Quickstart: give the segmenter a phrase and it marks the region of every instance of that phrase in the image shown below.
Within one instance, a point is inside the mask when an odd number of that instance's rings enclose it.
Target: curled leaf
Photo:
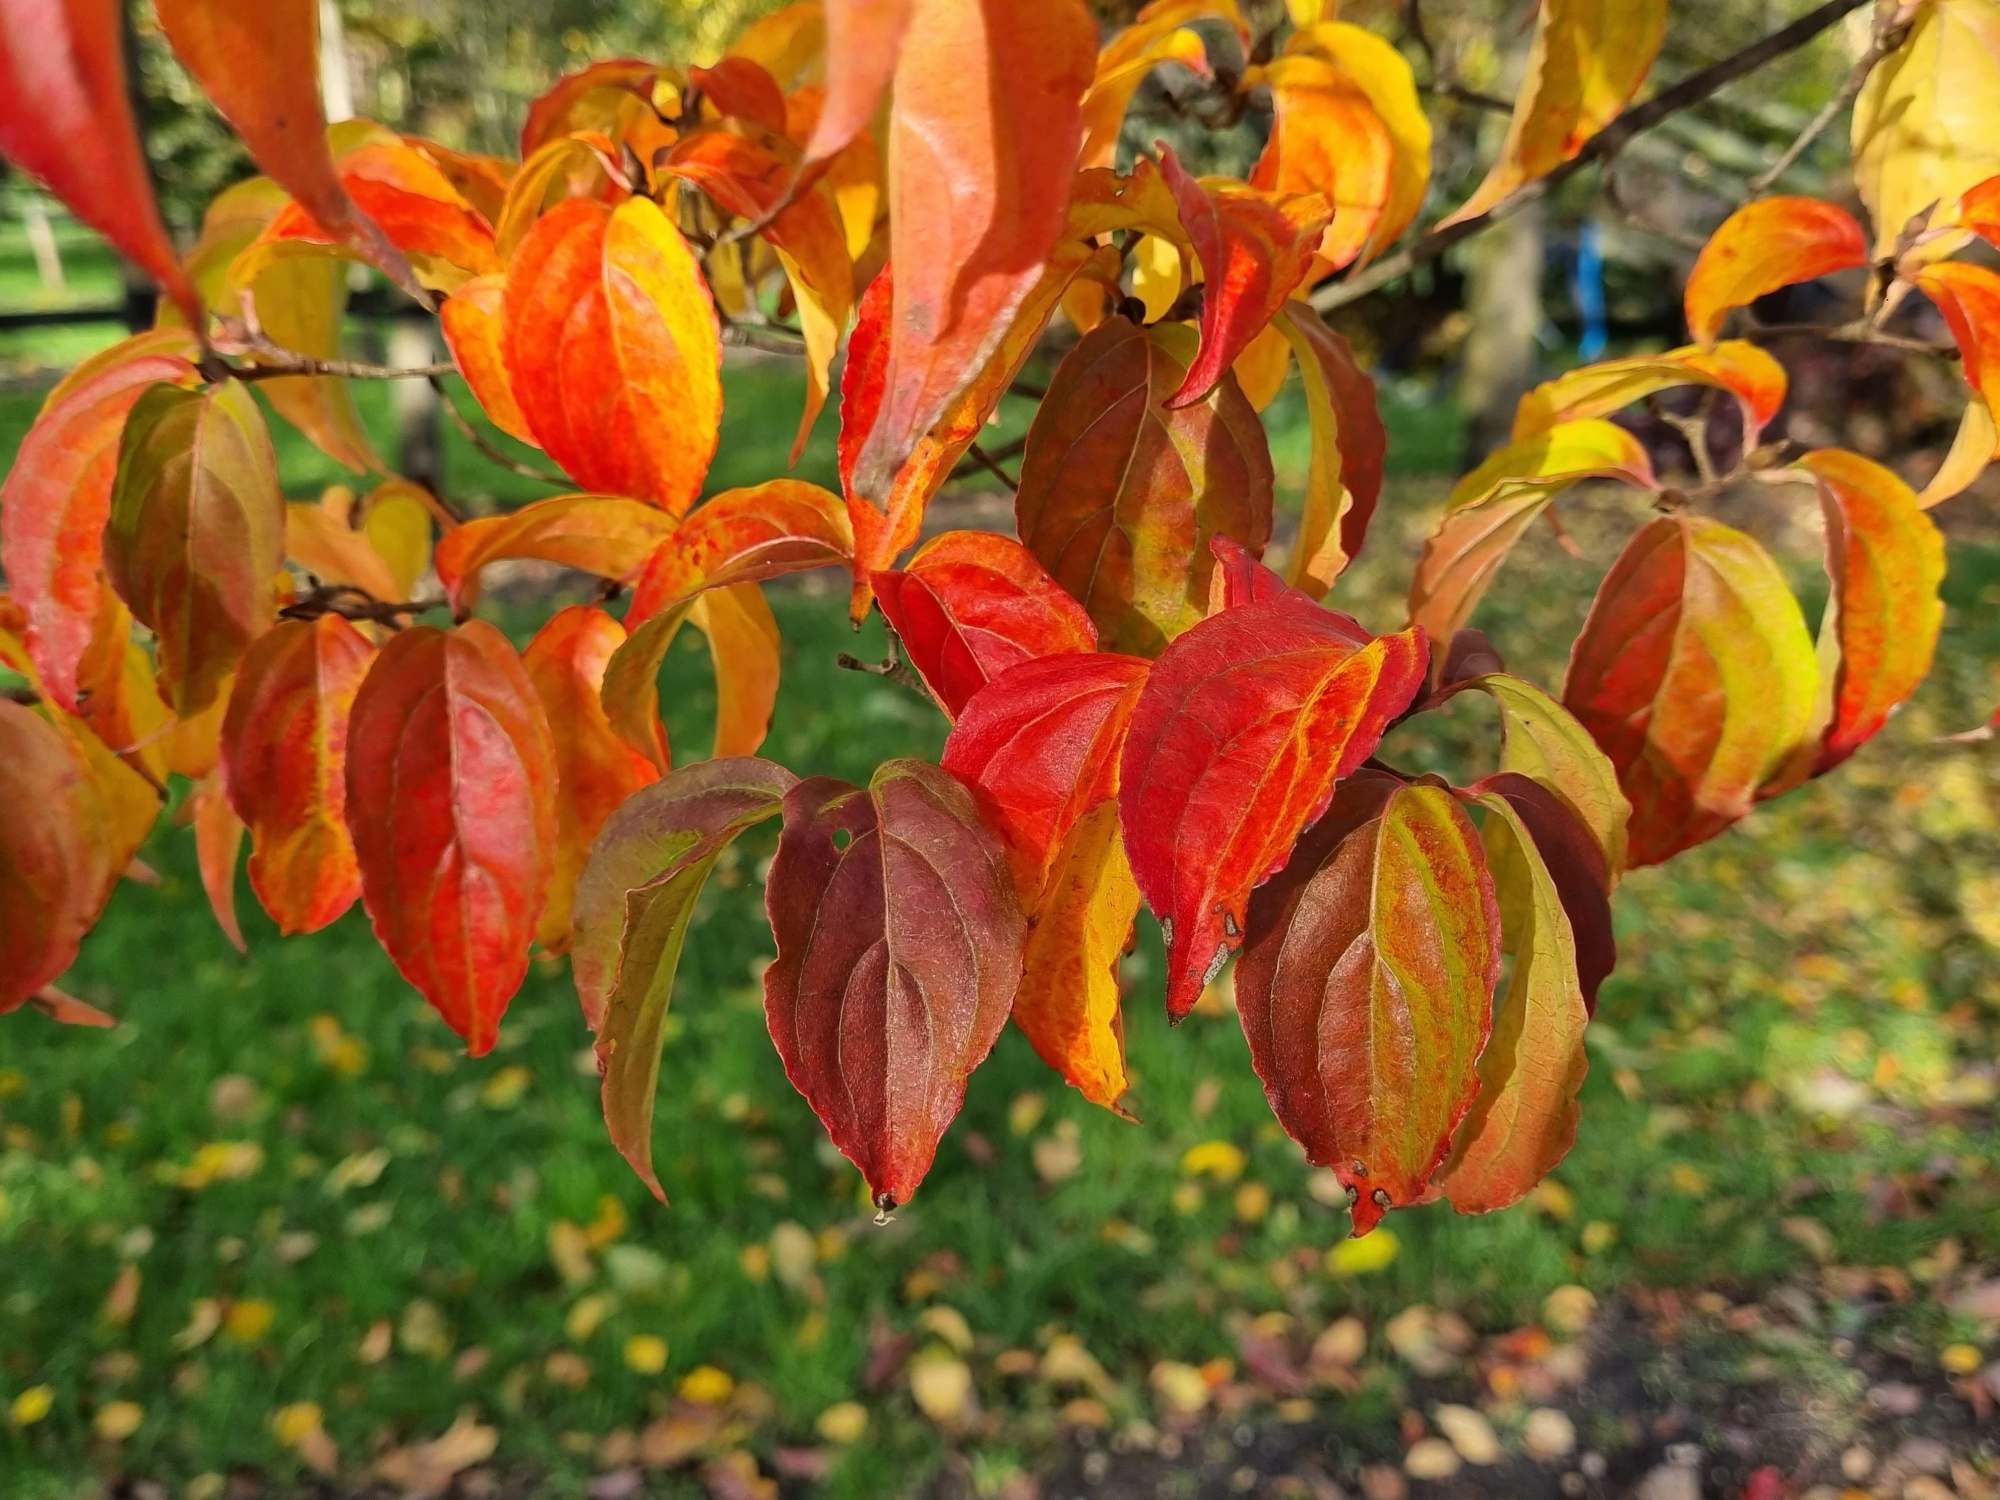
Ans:
[[[1312,445],[1299,533],[1287,570],[1287,583],[1319,599],[1359,553],[1380,496],[1388,435],[1379,412],[1375,382],[1359,365],[1348,342],[1332,330],[1303,302],[1280,311],[1274,324],[1297,356],[1303,379]]]
[[[1704,245],[1689,276],[1683,295],[1690,335],[1704,348],[1712,348],[1729,312],[1782,287],[1868,264],[1868,246],[1860,225],[1840,206],[1813,198],[1780,195],[1746,204],[1723,222]]]
[[[702,588],[757,583],[792,572],[844,563],[853,557],[854,541],[848,512],[840,497],[814,484],[777,478],[751,487],[726,491],[703,503],[654,549],[635,585],[629,620],[635,625]]]
[[[827,0],[824,10],[827,93],[805,152],[809,160],[823,160],[850,143],[868,124],[897,69],[906,31],[917,8],[916,0]]]
[[[617,495],[576,494],[535,501],[509,513],[470,521],[444,534],[436,547],[435,562],[438,577],[457,614],[467,614],[479,598],[479,573],[486,565],[509,559],[531,558],[574,568],[621,583],[635,581],[650,557],[676,533],[677,522],[657,507]]]
[[[1518,405],[1510,441],[1518,443],[1541,437],[1572,421],[1605,417],[1656,392],[1694,383],[1734,395],[1744,417],[1744,449],[1752,448],[1784,402],[1788,385],[1784,367],[1765,351],[1743,340],[1725,340],[1706,350],[1693,345],[1656,355],[1635,356],[1582,366],[1532,389]]]
[[[1324,57],[1301,54],[1279,57],[1263,70],[1272,91],[1274,118],[1270,136],[1249,180],[1253,186],[1275,192],[1318,195],[1332,216],[1314,247],[1319,272],[1338,270],[1353,262],[1382,226],[1394,187],[1397,146],[1368,92],[1356,78]]]
[[[1284,48],[1287,55],[1308,57],[1331,65],[1362,91],[1386,131],[1393,147],[1388,196],[1364,246],[1362,260],[1370,259],[1396,241],[1415,219],[1425,203],[1431,175],[1432,129],[1422,105],[1409,63],[1391,42],[1365,28],[1329,19],[1302,21]],[[1283,74],[1272,76],[1274,99],[1282,110]]]

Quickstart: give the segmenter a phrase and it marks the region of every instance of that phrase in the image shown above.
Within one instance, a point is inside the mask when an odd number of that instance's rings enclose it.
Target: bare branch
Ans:
[[[1742,331],[1742,337],[1753,340],[1792,336],[1809,336],[1833,341],[1873,345],[1954,360],[1962,356],[1955,343],[1941,343],[1884,332],[1865,319],[1858,319],[1849,323],[1836,325],[1805,323],[1770,324],[1749,323]]]
[[[722,330],[722,342],[726,345],[744,347],[793,356],[803,356],[806,352],[803,337],[793,332],[768,325],[726,322]]]
[[[567,487],[571,482],[564,476],[515,459],[490,441],[458,408],[440,377],[434,376],[429,379],[441,403],[462,435],[488,460],[515,473],[554,486]]]
[[[322,359],[284,348],[259,332],[217,340],[201,365],[202,373],[209,380],[232,378],[247,382],[301,375],[337,376],[360,379],[429,379],[457,372],[456,363],[448,362],[418,366],[389,366],[337,359]],[[254,358],[255,364],[234,364],[220,357],[225,354]]]
[[[967,456],[973,463],[995,477],[1011,491],[1018,491],[1019,487],[1018,482],[1003,469],[997,459],[976,443],[970,443],[966,449]]]
[[[1886,27],[1878,23],[1868,47],[1856,62],[1837,92],[1808,123],[1773,165],[1748,183],[1746,201],[1760,197],[1800,159],[1813,143],[1858,95],[1875,66],[1899,46],[1909,30],[1908,25]]]
[[[953,480],[969,477],[981,469],[999,463],[1020,453],[1025,449],[1026,439],[1022,436],[992,448],[983,450],[980,458],[969,456],[959,462],[947,478]],[[1010,487],[1014,484],[1010,478]]]
[[[1524,184],[1481,215],[1432,228],[1403,250],[1342,281],[1320,287],[1312,296],[1313,307],[1323,313],[1352,303],[1442,255],[1446,250],[1538,199],[1587,166],[1614,158],[1634,136],[1703,100],[1729,84],[1810,41],[1869,0],[1828,0],[1810,12],[1740,51],[1626,110],[1583,146],[1579,153],[1540,179]]]
[[[446,607],[448,601],[441,599],[400,602],[377,601],[367,591],[353,585],[327,584],[314,579],[307,595],[278,612],[282,619],[312,620],[327,614],[335,614],[351,621],[365,621],[384,625],[391,629],[399,629],[407,617]]]

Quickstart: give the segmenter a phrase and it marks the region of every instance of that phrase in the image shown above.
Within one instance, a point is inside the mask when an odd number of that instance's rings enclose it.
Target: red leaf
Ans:
[[[1992,408],[2000,403],[2000,274],[1985,266],[1964,262],[1946,262],[1924,267],[1914,277],[1915,284],[1937,305],[1962,353],[1965,378]]]
[[[1345,786],[1282,872],[1251,904],[1250,937],[1237,970],[1237,1006],[1255,1066],[1277,1117],[1315,1164],[1331,1168],[1351,1191],[1354,1233],[1367,1234],[1388,1208],[1421,1202],[1478,1090],[1475,1062],[1486,1043],[1501,959],[1501,918],[1477,832],[1450,792],[1370,773]]]
[[[973,789],[987,822],[1007,847],[1016,886],[1026,910],[1035,910],[1063,844],[1078,822],[1117,791],[1121,751],[1150,666],[1142,659],[1110,653],[1070,654],[1028,660],[997,676],[970,698],[946,742],[943,767]]]
[[[1210,614],[1282,597],[1288,591],[1284,580],[1233,539],[1218,534],[1210,540],[1210,551],[1218,563],[1211,577]]]
[[[523,162],[548,143],[578,130],[598,129],[620,136],[622,117],[643,115],[658,120],[652,98],[664,72],[658,63],[624,58],[600,61],[565,76],[529,105],[523,125],[519,154]]]
[[[220,928],[238,953],[248,953],[237,915],[235,897],[237,864],[245,826],[225,797],[218,772],[212,772],[191,791],[185,810],[193,825],[198,865],[204,890]]]
[[[8,102],[0,114],[0,153],[42,182],[83,220],[139,265],[172,296],[190,327],[204,326],[201,299],[184,271],[156,205],[149,170],[132,114],[124,63],[122,9],[117,0],[8,0],[0,6],[0,88]]]
[[[260,902],[285,935],[320,930],[342,915],[361,893],[360,873],[345,814],[348,732],[355,697],[377,654],[374,646],[352,625],[333,614],[310,622],[284,621],[258,641],[246,656],[231,697],[221,736],[221,771],[229,802],[253,836],[248,875]]]
[[[513,255],[505,291],[505,357],[513,392],[529,428],[546,453],[585,489],[639,498],[679,516],[694,504],[721,431],[720,334],[708,288],[690,249],[659,208],[648,199],[632,198],[613,210],[591,199],[565,199],[536,222]]]
[[[784,828],[766,887],[767,909],[777,941],[777,957],[765,973],[767,1021],[789,1077],[816,1111],[838,1148],[862,1171],[877,1206],[885,1211],[907,1202],[930,1167],[938,1141],[962,1105],[967,1077],[987,1054],[1006,1020],[1020,976],[1024,923],[1001,848],[980,822],[970,794],[944,771],[920,762],[894,759],[878,769],[866,792],[827,777],[801,782],[784,799]]]
[[[83,804],[88,795],[86,770],[63,732],[31,708],[0,697],[0,804],[9,810],[0,821],[0,1015],[19,1007],[70,966],[101,905],[103,855],[88,842]]]
[[[1096,28],[1081,0],[918,0],[896,68],[888,147],[891,259],[896,268],[883,402],[854,468],[855,489],[869,498],[885,499],[897,469],[985,363],[1037,282],[1059,239],[1082,140],[1080,102],[1095,73]],[[829,97],[821,123],[846,116]]]
[[[775,80],[761,64],[742,56],[724,56],[713,67],[689,69],[689,88],[699,91],[718,113],[752,123],[775,135],[783,135],[786,129],[786,109],[784,96]]]
[[[1317,193],[1272,195],[1223,179],[1195,180],[1183,170],[1171,149],[1162,148],[1162,172],[1177,204],[1180,222],[1201,261],[1205,279],[1200,328],[1200,352],[1165,405],[1173,409],[1188,406],[1205,398],[1256,336],[1282,308],[1311,268],[1314,252],[1331,214],[1327,204]]]
[[[1097,632],[1080,605],[1064,592],[1020,543],[994,533],[959,531],[938,536],[917,553],[906,570],[877,572],[872,581],[885,616],[946,715],[955,718],[982,686],[1018,662],[1062,653],[1096,651]]]
[[[1918,497],[1894,473],[1856,454],[1822,449],[1799,460],[1817,479],[1826,526],[1827,566],[1833,587],[1821,638],[1838,642],[1838,665],[1828,725],[1814,767],[1815,774],[1832,769],[1873,736],[1928,675],[1944,614],[1938,591],[1946,569],[1943,536],[1919,506]]]
[[[528,645],[522,661],[540,701],[551,732],[557,776],[557,833],[552,881],[537,935],[545,948],[558,953],[570,946],[573,895],[594,841],[607,818],[636,791],[660,775],[650,759],[627,745],[612,728],[599,698],[606,666],[627,637],[623,625],[600,609],[572,605],[556,613]]]
[[[330,233],[368,259],[425,306],[429,301],[404,256],[365,213],[358,209],[343,186],[329,150],[318,88],[318,0],[261,0],[255,4],[216,4],[209,0],[156,0],[157,17],[175,52],[249,148],[258,165]]]
[[[760,582],[792,572],[849,562],[855,549],[848,513],[839,497],[813,484],[777,478],[751,487],[727,491],[703,503],[654,551],[636,583],[627,622],[632,627],[701,589]]]
[[[1015,504],[1019,536],[1061,586],[1085,604],[1106,646],[1150,656],[1206,612],[1212,566],[1209,539],[1223,533],[1259,554],[1270,537],[1273,480],[1264,428],[1232,377],[1226,376],[1203,403],[1174,410],[1163,403],[1185,377],[1193,337],[1181,324],[1143,329],[1114,316],[1087,335],[1063,361],[1030,430]]]
[[[493,626],[474,620],[449,632],[419,625],[400,633],[380,654],[353,703],[346,770],[346,813],[361,869],[363,899],[378,938],[400,971],[480,1057],[492,1049],[501,1015],[526,974],[529,946],[545,902],[555,852],[557,772],[550,733],[529,677],[513,648]]]
[[[1329,329],[1307,303],[1299,303],[1281,312],[1274,322],[1297,357],[1302,372],[1312,443],[1300,529],[1288,571],[1288,582],[1319,599],[1359,553],[1381,494],[1388,436],[1379,411],[1375,381],[1361,367],[1346,339]]]
[[[1807,197],[1779,196],[1748,203],[1725,220],[1703,247],[1690,274],[1684,294],[1686,316],[1691,336],[1704,347],[1713,347],[1729,312],[1782,287],[1868,264],[1869,254],[1865,233],[1851,215],[1836,205]]]
[[[813,161],[831,157],[867,127],[896,69],[900,51],[916,5],[915,0],[827,0],[825,7],[827,92],[805,154]]]
[[[633,582],[659,548],[677,533],[676,521],[658,508],[623,496],[578,494],[535,501],[505,514],[472,520],[443,534],[434,553],[437,575],[456,613],[468,613],[480,597],[479,574],[486,565],[509,559],[532,558],[582,570],[619,583]]]
[[[1959,204],[1959,222],[1994,246],[2000,246],[2000,176],[1987,178],[1964,192]]]
[[[1284,865],[1298,836],[1326,807],[1336,782],[1361,764],[1422,685],[1429,650],[1421,630],[1375,639],[1353,620],[1293,594],[1221,613],[1188,630],[1157,661],[1133,717],[1123,754],[1119,795],[1126,845],[1140,889],[1161,919],[1169,954],[1168,1012],[1183,1018],[1241,940],[1251,890]]]
[[[158,381],[191,386],[199,377],[190,360],[198,350],[193,338],[180,330],[162,330],[130,338],[77,367],[49,394],[0,488],[0,563],[14,597],[26,614],[26,640],[49,694],[64,710],[77,710],[77,665],[89,646],[98,609],[103,527],[109,517],[121,435],[131,408],[147,388]]]

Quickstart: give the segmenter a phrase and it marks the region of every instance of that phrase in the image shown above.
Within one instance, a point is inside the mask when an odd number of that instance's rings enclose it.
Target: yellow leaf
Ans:
[[[1366,1236],[1342,1240],[1329,1250],[1325,1258],[1327,1270],[1330,1274],[1343,1277],[1370,1273],[1384,1269],[1396,1259],[1400,1249],[1400,1241],[1392,1229],[1378,1228]]]
[[[654,1376],[663,1372],[666,1366],[669,1350],[665,1340],[655,1335],[640,1334],[631,1337],[626,1341],[624,1357],[628,1368],[642,1375]]]
[[[869,1420],[868,1410],[856,1401],[843,1401],[825,1409],[815,1421],[815,1430],[825,1440],[836,1445],[845,1446],[857,1442],[866,1432]]]
[[[236,1342],[247,1345],[258,1343],[268,1334],[275,1317],[275,1309],[268,1300],[250,1298],[236,1301],[230,1307],[224,1319],[223,1326],[225,1334]]]
[[[925,1309],[919,1318],[926,1329],[959,1354],[969,1353],[974,1345],[973,1334],[964,1316],[955,1308],[945,1305],[937,1305]]]
[[[109,1402],[99,1410],[93,1422],[93,1430],[99,1437],[111,1442],[122,1442],[136,1432],[144,1420],[144,1408],[128,1399]]]
[[[16,1428],[23,1428],[37,1424],[48,1415],[52,1407],[55,1393],[51,1385],[43,1384],[24,1389],[14,1399],[9,1408],[9,1423]]]
[[[323,1410],[317,1403],[300,1402],[284,1406],[274,1413],[271,1419],[271,1427],[274,1436],[282,1447],[294,1448],[311,1433],[323,1427]]]
[[[1218,1182],[1232,1182],[1241,1175],[1246,1165],[1246,1156],[1240,1148],[1227,1140],[1211,1140],[1189,1148],[1183,1155],[1179,1166],[1183,1175],[1191,1177],[1208,1175]]]
[[[1163,1361],[1156,1364],[1150,1372],[1149,1381],[1164,1408],[1172,1415],[1189,1416],[1201,1411],[1209,1401],[1209,1386],[1200,1369],[1185,1363],[1174,1361]]]
[[[1597,1310],[1597,1299],[1588,1289],[1578,1285],[1571,1284],[1554,1289],[1544,1298],[1541,1317],[1549,1329],[1562,1335],[1577,1335],[1588,1327]]]
[[[708,1405],[719,1405],[727,1401],[735,1390],[735,1382],[728,1373],[712,1365],[704,1364],[694,1369],[681,1379],[678,1387],[680,1395],[687,1400]]]
[[[532,1082],[532,1073],[525,1066],[511,1065],[496,1072],[482,1087],[480,1093],[481,1102],[489,1109],[499,1111],[511,1109],[521,1101]]]
[[[602,1325],[616,1304],[610,1297],[595,1293],[580,1299],[570,1310],[565,1320],[565,1334],[573,1342],[580,1343],[588,1341]]]
[[[964,1424],[973,1411],[974,1395],[972,1375],[968,1365],[939,1346],[919,1356],[909,1366],[908,1378],[913,1399],[926,1416],[941,1426],[954,1427]]]

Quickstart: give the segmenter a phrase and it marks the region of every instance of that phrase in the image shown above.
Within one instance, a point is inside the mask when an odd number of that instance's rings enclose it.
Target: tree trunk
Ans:
[[[1467,462],[1474,464],[1508,441],[1516,406],[1534,381],[1536,336],[1544,317],[1541,288],[1545,233],[1544,206],[1536,200],[1472,241],[1466,283],[1466,309],[1471,325],[1464,351],[1460,395],[1469,422]]]

